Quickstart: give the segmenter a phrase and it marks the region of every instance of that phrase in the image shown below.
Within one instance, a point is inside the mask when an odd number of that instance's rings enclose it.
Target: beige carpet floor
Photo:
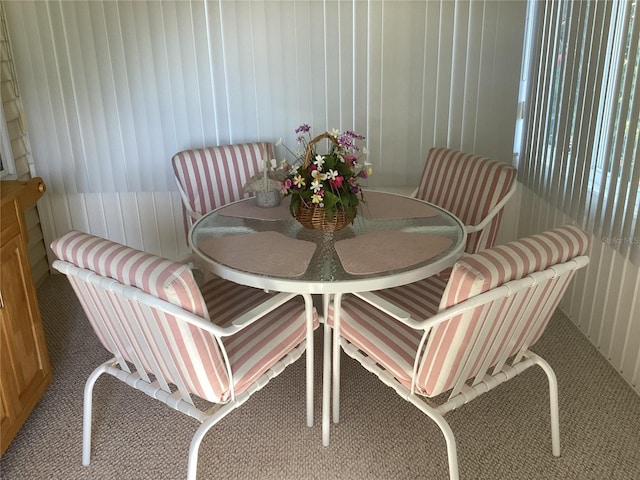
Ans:
[[[640,480],[640,398],[567,318],[558,311],[540,342],[532,349],[550,361],[559,379],[562,455],[559,459],[551,455],[546,376],[535,368],[447,416],[457,439],[461,478],[478,480],[515,479]],[[297,362],[209,432],[200,449],[199,479],[448,479],[444,438],[430,420],[350,359],[343,360],[341,423],[332,426],[332,444],[326,448],[321,446],[320,409],[321,354],[316,350],[316,426],[305,427],[304,406],[304,361]],[[55,479],[185,479],[188,445],[198,423],[105,375],[96,384],[92,463],[88,468],[81,465],[82,395],[85,379],[95,366],[108,358],[84,320],[83,313],[65,277],[57,275],[47,280],[38,290],[53,370],[53,383],[1,460],[0,478],[8,480]],[[321,330],[317,331],[317,346],[321,345]]]

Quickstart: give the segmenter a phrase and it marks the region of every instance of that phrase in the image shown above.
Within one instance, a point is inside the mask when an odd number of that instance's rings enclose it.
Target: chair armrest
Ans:
[[[294,297],[298,295],[293,293],[279,293],[279,294],[269,297],[269,299],[241,315],[233,321],[231,326],[222,329],[223,331],[222,336],[230,336],[247,327],[267,314],[274,310]]]
[[[410,313],[403,309],[372,292],[362,292],[358,293],[353,293],[353,295],[359,298],[377,308],[381,311],[402,323],[417,330],[424,330],[431,327],[431,324],[433,317],[426,319],[416,319],[412,317]],[[436,324],[444,319],[436,319]]]
[[[411,319],[411,314],[383,298],[371,292],[362,292],[358,293],[353,293],[353,295],[372,305],[390,316],[405,323]]]
[[[509,199],[512,197],[516,190],[517,186],[517,181],[514,181],[510,189],[504,197],[498,202],[481,222],[476,225],[465,225],[466,233],[472,233],[480,231],[486,228],[487,226],[493,219],[504,207]]]

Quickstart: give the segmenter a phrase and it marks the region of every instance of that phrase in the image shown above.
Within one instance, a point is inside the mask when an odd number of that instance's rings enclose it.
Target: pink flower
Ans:
[[[329,180],[331,187],[335,189],[338,189],[342,187],[344,178],[343,176],[338,176],[334,178]]]
[[[286,195],[288,193],[292,186],[292,180],[288,178],[283,182],[280,182],[281,187],[280,189],[282,193]]]

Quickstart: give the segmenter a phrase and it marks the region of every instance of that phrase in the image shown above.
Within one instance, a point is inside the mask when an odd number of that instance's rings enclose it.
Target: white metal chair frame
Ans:
[[[261,389],[273,378],[281,373],[285,367],[297,360],[306,350],[309,358],[313,356],[313,307],[311,295],[304,294],[306,318],[306,339],[283,357],[241,394],[235,395],[232,368],[221,338],[232,336],[298,295],[283,293],[277,294],[235,319],[229,327],[223,328],[163,300],[148,294],[137,288],[124,285],[113,279],[101,276],[90,270],[79,268],[68,262],[57,260],[53,264],[54,268],[71,277],[77,277],[81,282],[73,281],[74,288],[91,289],[91,299],[97,294],[104,302],[83,306],[92,309],[102,309],[109,304],[109,296],[114,295],[128,299],[130,311],[127,317],[134,319],[138,316],[153,317],[159,315],[167,315],[211,334],[215,339],[224,359],[226,371],[230,382],[230,400],[223,404],[212,404],[212,408],[202,411],[195,406],[190,391],[180,382],[174,384],[165,379],[159,366],[152,364],[152,377],[145,371],[140,358],[133,359],[132,369],[112,340],[115,356],[99,366],[91,373],[86,382],[84,392],[83,425],[83,465],[88,466],[90,462],[92,415],[92,395],[94,384],[102,374],[107,373],[136,389],[197,420],[201,423],[192,438],[189,448],[187,479],[196,480],[198,452],[203,436],[223,418],[248,400],[251,395]],[[307,361],[307,426],[313,426],[313,364]],[[164,362],[171,368],[174,363],[168,346],[157,332],[153,332],[156,340],[162,347],[160,354]],[[137,323],[127,325],[136,342],[146,351],[149,347],[140,331],[141,326]],[[174,378],[180,378],[179,374],[174,373]],[[131,355],[134,348],[126,354]]]
[[[340,298],[335,303],[333,349],[333,396],[332,400],[333,422],[339,423],[340,348],[393,389],[404,399],[413,404],[436,423],[445,437],[448,457],[450,480],[457,480],[459,476],[456,445],[454,435],[444,415],[520,374],[533,365],[541,366],[547,377],[549,385],[552,452],[554,456],[560,456],[560,445],[557,379],[551,366],[542,358],[529,350],[529,343],[543,320],[549,316],[556,307],[564,288],[553,289],[548,286],[550,282],[561,283],[566,287],[576,270],[588,265],[588,256],[578,256],[567,262],[555,265],[545,270],[532,273],[522,279],[514,280],[441,311],[429,319],[413,319],[411,314],[373,293],[354,293],[353,295],[376,307],[398,321],[415,329],[424,331],[415,356],[411,388],[407,388],[385,369],[348,341],[340,336]],[[491,331],[491,322],[485,322],[446,401],[438,405],[416,391],[416,379],[429,335],[436,326],[481,307],[482,318],[489,318],[496,315],[508,301],[508,311],[495,330]],[[514,356],[507,347],[499,351],[500,340],[504,339],[508,328],[515,321],[518,327],[506,340],[511,341],[527,327],[527,338],[522,348]],[[467,372],[479,361],[482,367],[471,383]],[[538,322],[528,327],[518,320],[533,315]],[[485,352],[480,351],[488,336],[494,337],[490,343],[491,347]],[[516,317],[519,304],[526,310],[520,317]],[[494,355],[498,356],[497,362],[489,362]],[[545,298],[544,305],[541,309],[539,301]],[[512,357],[511,363],[506,363]]]
[[[189,223],[187,224],[192,225],[203,216],[202,214],[193,210],[190,205],[190,201],[189,197],[184,188],[178,179],[176,177],[176,183],[179,193],[181,197],[182,203],[184,210],[190,219]]]

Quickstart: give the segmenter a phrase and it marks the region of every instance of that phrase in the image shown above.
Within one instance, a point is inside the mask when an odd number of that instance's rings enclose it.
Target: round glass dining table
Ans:
[[[403,285],[431,276],[452,265],[463,251],[466,239],[464,226],[454,215],[439,207],[413,198],[386,192],[365,191],[358,215],[352,224],[337,232],[325,232],[303,228],[288,211],[288,197],[276,208],[258,208],[253,197],[220,207],[205,215],[195,223],[190,232],[189,243],[195,261],[204,269],[230,281],[258,288],[282,292],[325,294],[371,291]],[[450,240],[440,250],[404,259],[402,247],[415,245],[423,250],[442,238]],[[347,261],[359,260],[359,265],[344,266],[345,258],[350,252],[354,252]],[[307,247],[306,252],[296,256],[298,246]],[[410,240],[419,240],[418,236],[426,236],[423,244]],[[222,237],[228,237],[221,241],[214,241]],[[276,266],[270,271],[269,265]]]
[[[417,199],[386,192],[365,191],[357,216],[352,224],[335,233],[306,229],[292,217],[286,197],[278,207],[260,208],[253,197],[228,204],[205,215],[194,224],[189,233],[189,243],[195,263],[204,271],[237,283],[270,291],[298,293],[304,296],[322,293],[324,316],[328,311],[330,299],[339,302],[343,293],[372,291],[405,285],[432,276],[452,265],[462,254],[466,240],[465,226],[454,215],[439,207]],[[331,357],[331,330],[325,322],[323,373],[323,445],[329,444],[329,400]],[[307,372],[313,374],[312,355],[307,355]],[[307,391],[307,401],[312,403],[312,392]],[[308,344],[312,350],[312,338],[307,338]],[[339,304],[333,307],[339,312]]]

